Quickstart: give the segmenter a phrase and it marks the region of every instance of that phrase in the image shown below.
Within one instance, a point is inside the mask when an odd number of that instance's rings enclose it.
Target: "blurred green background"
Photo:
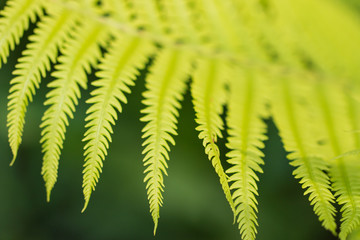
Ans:
[[[21,47],[11,55],[8,63],[0,71],[0,193],[0,240],[86,239],[90,240],[135,239],[224,240],[241,239],[236,225],[233,225],[233,216],[224,196],[216,174],[206,156],[195,129],[194,114],[189,93],[186,94],[183,107],[180,112],[178,135],[175,139],[177,144],[171,150],[168,175],[165,179],[164,205],[160,211],[160,219],[156,237],[153,236],[153,225],[149,210],[143,177],[141,128],[145,125],[140,122],[141,94],[144,90],[143,76],[139,77],[131,95],[128,96],[129,103],[125,106],[114,130],[113,141],[99,182],[85,213],[80,213],[83,206],[82,183],[83,148],[82,137],[85,131],[84,122],[88,92],[84,91],[74,119],[70,121],[60,162],[58,182],[53,190],[50,203],[46,202],[45,189],[41,174],[40,124],[42,115],[45,110],[43,103],[47,89],[46,84],[48,80],[44,80],[33,102],[29,105],[24,132],[23,140],[18,157],[13,167],[8,167],[12,157],[7,140],[6,117],[6,106],[11,74],[17,59],[21,53]],[[292,176],[292,168],[285,157],[285,153],[273,122],[268,119],[269,139],[266,143],[264,173],[260,175],[259,189],[258,240],[330,240],[336,238],[322,228],[299,184]],[[224,155],[224,142],[220,140],[221,151]],[[355,1],[347,0],[356,6],[360,5]],[[27,41],[22,41],[22,47]]]

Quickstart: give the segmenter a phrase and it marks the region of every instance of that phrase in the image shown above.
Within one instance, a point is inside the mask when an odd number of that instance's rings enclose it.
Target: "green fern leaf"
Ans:
[[[85,134],[83,141],[87,141],[85,148],[85,161],[83,173],[83,189],[85,200],[84,211],[88,205],[92,191],[94,191],[103,165],[102,161],[104,161],[107,154],[107,150],[111,141],[112,127],[117,119],[117,111],[121,113],[122,111],[121,103],[127,104],[127,100],[124,93],[130,93],[129,86],[133,86],[138,70],[144,66],[149,56],[154,50],[153,43],[144,42],[137,38],[128,38],[123,36],[119,36],[109,49],[109,53],[104,58],[99,66],[100,71],[95,75],[100,79],[92,83],[97,88],[91,93],[92,97],[86,102],[92,104],[87,111],[86,126],[88,129]]]
[[[257,224],[257,204],[256,195],[258,195],[256,182],[258,179],[256,172],[263,173],[260,165],[264,163],[262,159],[263,155],[260,149],[264,147],[263,141],[267,138],[265,137],[266,126],[261,118],[267,117],[266,100],[266,81],[258,76],[254,76],[249,73],[242,73],[238,68],[236,78],[230,82],[231,95],[229,101],[229,107],[227,119],[229,136],[227,146],[230,151],[227,155],[228,162],[233,166],[226,171],[230,176],[229,181],[232,182],[230,189],[234,190],[232,196],[235,206],[238,226],[243,240],[254,240],[257,232],[256,228]]]
[[[7,0],[5,8],[1,11],[0,24],[0,68],[2,63],[6,63],[8,55],[10,50],[14,50],[16,44],[18,44],[20,39],[25,31],[28,29],[30,21],[35,22],[37,16],[43,16],[43,6],[44,0]]]
[[[282,78],[275,82],[273,91],[272,102],[273,115],[283,141],[285,149],[290,152],[288,159],[292,160],[291,164],[296,168],[293,173],[298,180],[299,178],[303,188],[306,188],[305,194],[309,194],[309,200],[314,207],[314,211],[318,216],[324,227],[329,230],[335,235],[336,234],[335,209],[333,205],[334,201],[334,197],[331,192],[330,180],[327,174],[329,170],[328,164],[318,152],[318,139],[314,137],[315,127],[313,124],[312,116],[309,116],[306,106],[304,102],[309,91],[309,83],[305,81],[299,81],[296,79],[286,79]]]
[[[49,106],[42,119],[42,148],[44,153],[42,172],[45,182],[48,201],[57,177],[59,160],[69,119],[72,118],[79,100],[81,88],[87,88],[87,74],[101,61],[87,111],[84,154],[85,160],[83,173],[84,211],[96,186],[112,137],[113,128],[138,71],[152,55],[157,55],[147,80],[142,121],[146,123],[143,132],[145,180],[151,215],[154,221],[154,235],[157,229],[160,209],[163,203],[164,177],[167,173],[170,146],[175,144],[174,137],[177,133],[177,120],[188,78],[192,74],[191,92],[196,115],[197,129],[207,155],[220,179],[223,191],[233,211],[243,240],[254,240],[257,232],[257,180],[261,169],[266,128],[262,118],[268,117],[270,107],[287,151],[290,162],[295,168],[293,174],[300,182],[316,214],[324,227],[336,233],[334,200],[341,206],[340,240],[345,240],[353,230],[360,227],[360,166],[358,155],[360,148],[360,100],[359,95],[360,63],[360,22],[357,15],[340,0],[257,0],[253,1],[229,0],[55,0],[5,0],[5,7],[0,13],[0,66],[7,62],[7,58],[31,23],[39,22],[14,71],[15,77],[11,82],[8,107],[9,142],[15,159],[21,141],[27,107],[51,64],[57,62],[45,104]],[[228,105],[227,119],[229,136],[226,145],[230,151],[226,156],[231,167],[225,172],[221,164],[217,139],[222,137],[223,123],[222,116],[224,105]]]
[[[348,235],[355,229],[360,226],[360,173],[360,167],[358,161],[358,157],[349,157],[349,156],[343,159],[344,163],[339,166],[333,167],[331,172],[331,176],[334,182],[333,186],[338,203],[342,206],[341,210],[342,214],[339,238],[342,240],[346,240]]]
[[[196,115],[196,121],[199,126],[195,129],[200,132],[198,137],[203,140],[203,144],[206,153],[220,179],[221,186],[233,212],[235,215],[235,207],[231,196],[231,192],[228,183],[228,178],[223,169],[220,159],[220,152],[218,147],[216,144],[218,138],[222,138],[221,130],[223,130],[224,126],[221,116],[226,99],[225,85],[227,80],[224,76],[227,76],[227,67],[223,62],[214,60],[199,60],[197,67],[193,75],[193,83],[191,86],[192,95],[193,99],[193,103]]]
[[[170,160],[168,152],[170,151],[169,143],[175,144],[174,140],[172,136],[177,134],[176,129],[178,110],[181,107],[180,102],[182,100],[188,78],[191,71],[192,55],[185,52],[172,51],[168,49],[164,49],[159,54],[150,70],[150,74],[146,80],[146,85],[147,91],[143,93],[144,98],[143,103],[147,107],[140,112],[146,115],[140,119],[148,124],[142,130],[144,133],[142,138],[146,139],[143,144],[144,147],[143,154],[145,154],[143,161],[146,168],[144,182],[147,182],[146,186],[148,198],[150,206],[150,210],[154,223],[154,235],[158,225],[159,211],[163,201],[162,193],[164,186],[163,174],[168,175],[166,170],[168,166],[166,160]]]
[[[80,97],[80,90],[79,85],[83,88],[87,88],[87,78],[86,74],[91,72],[91,66],[95,66],[98,59],[102,56],[100,46],[104,46],[108,40],[109,34],[106,27],[91,21],[84,21],[82,24],[73,29],[65,45],[62,49],[62,56],[58,57],[59,64],[55,67],[56,71],[51,75],[57,79],[47,85],[52,89],[47,95],[47,99],[44,104],[50,106],[43,115],[41,128],[43,128],[41,142],[44,155],[43,159],[42,174],[45,182],[47,194],[47,200],[49,201],[51,191],[57,179],[57,173],[60,154],[65,136],[66,128],[68,124],[68,117],[73,118],[73,113]]]
[[[58,48],[62,43],[69,30],[74,24],[69,12],[65,11],[60,12],[52,8],[48,8],[48,15],[42,18],[37,27],[33,35],[29,38],[31,42],[27,45],[27,49],[23,53],[23,57],[20,58],[13,74],[17,76],[10,83],[11,85],[8,106],[8,116],[9,140],[13,155],[12,165],[15,161],[18,149],[21,142],[22,134],[25,121],[25,115],[28,102],[32,100],[35,91],[39,86],[42,77],[45,77],[46,73],[50,68],[50,62],[54,63],[56,60]]]
[[[329,142],[328,147],[324,149],[324,153],[330,161],[331,166],[330,171],[331,179],[337,202],[342,206],[340,210],[342,213],[341,223],[339,236],[341,240],[345,240],[350,232],[360,225],[360,165],[357,158],[354,159],[355,156],[343,154],[359,147],[358,142],[358,137],[352,133],[354,125],[352,124],[354,116],[348,103],[348,98],[337,84],[329,83],[325,84],[319,83],[314,88],[315,101],[319,114],[319,119],[323,124],[322,133],[324,137]]]

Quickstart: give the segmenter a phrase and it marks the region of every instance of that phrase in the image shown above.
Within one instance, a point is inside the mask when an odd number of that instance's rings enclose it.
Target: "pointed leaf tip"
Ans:
[[[47,188],[46,191],[46,201],[49,202],[50,202],[50,200],[51,190]]]
[[[12,160],[9,165],[11,167],[12,167],[16,159],[17,155],[18,154],[14,153],[13,156]]]
[[[155,221],[154,219],[154,232],[153,233],[155,237],[156,233],[157,227],[158,225],[158,221],[157,220]]]
[[[81,213],[85,213],[84,212],[86,209],[88,205],[89,201],[90,200],[85,200],[85,203],[83,209],[82,208]]]

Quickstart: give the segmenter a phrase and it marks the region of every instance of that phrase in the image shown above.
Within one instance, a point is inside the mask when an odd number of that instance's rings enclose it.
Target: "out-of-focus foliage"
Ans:
[[[59,162],[69,121],[74,115],[83,89],[91,88],[85,120],[83,187],[86,208],[97,183],[111,142],[114,127],[141,69],[148,65],[141,120],[146,123],[143,132],[145,179],[150,209],[155,224],[154,233],[158,225],[159,212],[163,202],[164,177],[167,173],[170,145],[175,145],[179,112],[186,89],[190,89],[195,112],[196,129],[217,175],[235,218],[243,240],[255,239],[257,231],[259,173],[263,172],[263,152],[266,130],[265,118],[273,117],[294,170],[293,174],[300,182],[323,227],[344,240],[360,223],[360,163],[356,152],[360,147],[360,84],[360,17],[350,6],[359,6],[356,2],[347,4],[334,0],[264,0],[260,1],[180,0],[163,1],[125,0],[80,1],[66,0],[7,0],[0,17],[0,64],[6,63],[9,55],[32,23],[36,25],[22,54],[15,66],[14,77],[10,82],[7,122],[9,143],[13,153],[13,163],[17,156],[22,139],[27,108],[46,74],[54,65],[45,102],[47,108],[41,122],[41,143],[43,154],[42,174],[45,181],[48,201],[58,175]],[[220,151],[219,144],[224,134],[224,130],[227,149]],[[88,81],[88,74],[95,71],[96,81]],[[339,230],[335,221],[336,213],[341,217]],[[224,150],[228,159],[224,168]]]

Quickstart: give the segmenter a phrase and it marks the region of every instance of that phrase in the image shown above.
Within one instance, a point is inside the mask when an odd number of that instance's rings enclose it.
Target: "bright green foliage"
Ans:
[[[147,78],[146,86],[147,91],[143,94],[145,99],[142,103],[147,107],[140,112],[146,115],[140,119],[148,124],[142,130],[144,133],[142,137],[146,139],[142,145],[146,148],[142,151],[145,156],[143,161],[146,168],[144,172],[146,176],[143,182],[147,182],[146,187],[150,206],[150,210],[155,224],[154,229],[154,235],[158,224],[159,213],[159,209],[163,202],[162,192],[164,187],[163,174],[167,175],[166,169],[168,165],[165,160],[169,160],[170,143],[176,145],[172,135],[177,135],[176,129],[178,110],[181,106],[180,101],[182,100],[188,78],[191,71],[192,55],[185,52],[165,50],[158,54]]]
[[[357,229],[351,233],[348,239],[349,240],[359,240],[360,238],[360,228]]]
[[[50,68],[50,62],[54,63],[56,60],[58,49],[64,40],[71,27],[75,26],[74,18],[69,11],[57,11],[56,9],[48,8],[48,16],[44,17],[38,25],[30,39],[32,42],[28,44],[27,48],[23,53],[23,57],[19,59],[19,62],[16,66],[16,70],[12,73],[18,76],[11,81],[12,86],[10,90],[11,93],[9,103],[9,107],[8,122],[10,139],[17,139],[10,142],[15,142],[18,144],[12,144],[12,148],[14,153],[14,161],[17,153],[17,149],[20,142],[23,129],[26,107],[28,102],[35,93],[35,89],[38,88],[42,77],[45,77],[46,73]],[[19,111],[19,109],[23,109],[23,111]]]
[[[264,147],[263,141],[268,137],[265,136],[266,126],[262,119],[267,117],[268,112],[265,105],[266,101],[265,94],[268,85],[261,75],[254,76],[250,73],[235,69],[235,74],[232,75],[232,81],[230,82],[231,94],[229,101],[229,110],[227,118],[229,137],[227,147],[231,151],[227,153],[228,162],[233,166],[226,171],[230,174],[229,182],[232,182],[231,189],[234,190],[233,196],[236,212],[237,221],[243,240],[255,239],[257,222],[256,212],[257,214],[257,182],[259,179],[255,172],[263,173],[260,165],[265,163],[262,161],[263,153],[259,150]]]
[[[294,25],[298,26],[299,30],[297,33],[297,43],[304,49],[304,53],[311,59],[309,59],[317,69],[330,77],[344,77],[351,81],[359,81],[360,68],[355,63],[360,61],[360,49],[358,44],[360,37],[359,19],[350,8],[341,3],[341,1],[318,0],[318,1],[307,0],[301,1],[292,1],[280,0],[281,4],[285,5],[289,4],[289,9],[296,9],[289,11],[283,10],[288,20],[292,20]],[[339,78],[337,82],[341,81]]]
[[[359,227],[360,219],[360,208],[359,210],[360,202],[360,173],[359,175],[360,168],[357,162],[358,158],[352,157],[351,158],[347,157],[341,163],[338,159],[339,163],[331,169],[331,175],[333,182],[333,186],[338,203],[342,206],[341,210],[342,214],[340,230],[340,234],[339,235],[340,239],[345,240],[348,234],[352,232],[354,229]]]
[[[20,39],[25,31],[28,29],[30,22],[35,22],[37,16],[42,16],[43,14],[42,8],[44,3],[44,0],[10,0],[2,11],[0,21],[0,65],[7,62],[7,58],[10,50],[14,50],[16,44],[18,44]]]
[[[218,138],[222,138],[221,130],[225,127],[221,116],[226,99],[226,94],[225,85],[228,80],[224,77],[228,75],[228,67],[223,62],[212,60],[199,60],[197,63],[197,67],[193,77],[193,83],[191,88],[194,107],[196,115],[196,121],[199,126],[195,129],[200,132],[198,137],[203,140],[203,144],[206,153],[220,179],[223,190],[233,212],[235,213],[235,208],[228,183],[228,178],[223,169],[220,159],[220,152],[218,147],[216,144]]]
[[[15,71],[12,73],[17,76],[9,83],[11,84],[8,107],[7,125],[9,129],[8,136],[13,155],[13,159],[10,165],[14,163],[21,140],[24,126],[26,109],[28,102],[32,100],[35,90],[39,86],[41,79],[45,75],[45,71],[49,69],[48,56],[54,58],[53,47],[44,45],[51,41],[52,35],[45,35],[49,28],[44,24],[40,24],[38,30],[31,39],[32,43],[28,44],[27,48],[23,53],[23,57],[20,58]],[[0,18],[0,67],[2,62],[6,64],[9,50],[13,50],[18,42],[23,33],[29,27],[29,18],[34,22],[37,15],[42,15],[42,6],[39,1],[9,1],[9,5],[2,11],[3,18]]]
[[[174,0],[172,1],[163,1],[163,15],[165,19],[164,24],[166,24],[166,27],[174,30],[169,33],[175,39],[179,41],[185,42],[188,44],[198,45],[201,44],[201,35],[203,35],[202,30],[199,26],[199,19],[196,15],[195,7],[194,6],[195,2],[191,0]],[[185,35],[182,33],[188,33]]]
[[[328,139],[329,143],[324,150],[326,152],[331,164],[330,174],[336,199],[341,208],[342,216],[339,236],[341,240],[345,240],[348,234],[357,227],[359,226],[360,220],[360,168],[357,157],[353,155],[341,155],[353,149],[359,149],[359,144],[358,134],[354,134],[354,123],[358,116],[354,116],[357,101],[350,96],[345,96],[351,92],[339,91],[338,87],[331,84],[318,84],[314,89],[318,106],[318,112],[324,124],[321,133]]]
[[[66,128],[68,124],[68,117],[73,118],[73,113],[80,97],[80,86],[85,89],[87,88],[86,74],[90,73],[91,66],[95,66],[97,60],[101,55],[100,45],[104,45],[108,36],[108,32],[99,24],[90,21],[85,22],[73,29],[68,36],[67,40],[62,48],[62,54],[58,59],[59,64],[56,65],[56,71],[51,74],[57,79],[49,83],[48,87],[52,88],[46,97],[45,105],[50,106],[45,112],[42,121],[41,128],[43,128],[41,141],[44,154],[42,173],[44,177],[47,193],[48,202],[50,197],[50,193],[57,179],[57,175],[58,163],[65,136]]]
[[[90,84],[95,88],[87,102],[90,106],[87,112],[84,153],[83,188],[86,207],[98,181],[112,137],[113,128],[139,71],[149,63],[143,102],[143,123],[145,180],[150,209],[156,231],[161,207],[163,203],[164,177],[167,173],[170,145],[174,145],[179,112],[184,93],[190,88],[198,131],[207,155],[219,177],[223,191],[233,211],[242,239],[251,240],[256,239],[257,225],[257,180],[261,169],[266,128],[264,119],[272,117],[278,128],[291,164],[294,168],[293,175],[300,183],[322,225],[343,240],[354,230],[360,227],[360,164],[359,160],[360,142],[360,44],[360,22],[358,14],[343,1],[331,0],[133,0],[51,0],[6,0],[6,6],[0,13],[0,65],[7,62],[7,57],[33,22],[35,27],[16,67],[9,94],[8,113],[9,142],[15,160],[21,141],[27,108],[46,73],[54,66],[45,103],[48,107],[43,117],[41,143],[44,154],[42,172],[49,201],[51,191],[57,179],[59,160],[65,138],[66,128],[75,111],[83,89],[87,89],[88,81],[87,76],[94,68],[97,79]],[[223,131],[227,131],[227,162],[231,165],[227,170],[222,167],[218,142],[223,136]],[[334,220],[341,214],[339,227]],[[335,204],[340,204],[340,212],[336,211]]]
[[[91,193],[94,189],[97,182],[103,165],[102,162],[107,154],[107,150],[111,141],[112,127],[117,119],[117,115],[116,111],[122,112],[121,103],[127,103],[124,93],[130,93],[129,86],[134,85],[134,81],[139,68],[143,67],[147,61],[147,57],[153,52],[153,47],[148,42],[144,42],[138,39],[124,37],[119,35],[109,48],[110,52],[103,58],[99,66],[100,71],[96,74],[99,79],[92,84],[97,88],[91,92],[92,97],[86,102],[92,105],[87,110],[86,126],[88,129],[85,134],[83,141],[87,141],[85,148],[85,157],[83,185],[85,201],[84,211],[88,204]]]
[[[316,126],[312,120],[314,118],[308,110],[308,106],[309,102],[304,103],[310,87],[308,82],[295,79],[287,80],[282,78],[274,84],[273,93],[273,103],[272,107],[275,123],[279,126],[280,134],[283,140],[285,149],[289,152],[288,158],[293,161],[290,163],[296,168],[293,173],[296,178],[300,179],[303,188],[306,188],[305,194],[309,194],[309,200],[314,207],[314,211],[318,216],[324,227],[335,234],[336,230],[336,225],[334,217],[335,213],[335,209],[333,205],[334,201],[334,197],[330,190],[330,181],[328,175],[325,173],[329,171],[329,164],[324,159],[319,151],[321,140],[319,137],[312,137],[313,133],[317,131]]]

